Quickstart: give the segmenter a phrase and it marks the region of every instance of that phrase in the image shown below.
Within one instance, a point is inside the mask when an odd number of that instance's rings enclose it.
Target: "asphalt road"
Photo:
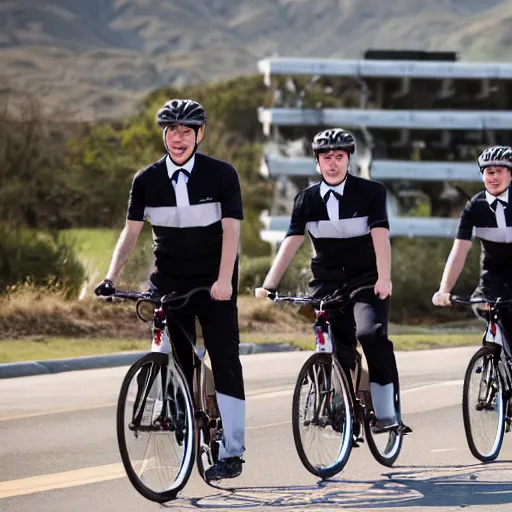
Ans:
[[[231,493],[209,488],[195,473],[177,500],[162,507],[176,510],[241,511],[394,510],[412,511],[431,510],[510,511],[512,507],[512,437],[506,436],[498,463],[483,465],[472,457],[467,447],[463,429],[460,401],[464,369],[475,347],[429,351],[398,353],[398,360],[402,379],[404,419],[415,431],[405,439],[402,453],[394,468],[388,469],[375,462],[366,446],[354,450],[344,471],[333,480],[321,483],[302,467],[294,448],[290,419],[292,389],[300,366],[309,354],[300,352],[253,355],[243,357],[247,396],[247,450],[243,476],[231,482],[237,490]],[[0,511],[5,512],[133,512],[159,510],[162,506],[146,501],[132,489],[121,466],[115,433],[115,401],[126,367],[0,380]]]

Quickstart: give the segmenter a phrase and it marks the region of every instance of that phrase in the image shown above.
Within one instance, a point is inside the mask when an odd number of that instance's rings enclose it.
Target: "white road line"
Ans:
[[[246,400],[255,400],[268,399],[286,396],[289,396],[293,394],[293,389],[283,389],[279,391],[267,392],[265,392],[248,396]]]
[[[0,422],[16,420],[57,414],[98,409],[117,406],[115,402],[96,405],[88,405],[28,413],[23,413],[5,416],[0,416]],[[263,400],[293,395],[293,390],[288,387],[278,387],[276,388],[266,388],[250,392],[245,395],[247,400]],[[402,394],[409,394],[434,388],[450,386],[459,386],[463,384],[463,380],[451,380],[449,381],[441,381],[409,388],[402,390]]]
[[[280,426],[284,425],[291,424],[291,421],[283,421],[285,422],[280,422],[268,424],[261,425],[249,427],[246,427],[246,430],[255,430],[269,427]]]
[[[92,410],[111,407],[115,407],[117,403],[114,402],[110,403],[94,405],[93,404],[74,407],[63,408],[29,413],[23,413],[5,416],[0,416],[0,422],[16,420],[37,417],[57,414],[81,411]],[[248,393],[246,397],[247,400],[260,399],[268,399],[283,396],[292,395],[294,390],[281,387],[279,388],[266,388]]]
[[[461,386],[464,381],[462,380],[451,380],[447,381],[434,382],[430,384],[427,384],[413,387],[402,390],[401,394],[409,394],[415,392],[441,387],[452,386]]]
[[[43,475],[8,481],[0,483],[0,499],[10,497],[29,494],[57,489],[72,487],[111,480],[125,478],[125,472],[122,464],[110,464],[47,475]],[[1,421],[78,411],[91,410],[110,407],[114,407],[116,403],[106,403],[108,404],[83,406],[49,411],[32,413],[0,418]],[[260,389],[247,394],[247,400],[268,399],[292,395],[293,389],[283,388]],[[406,395],[429,389],[453,386],[459,386],[464,382],[460,380],[449,380],[428,384],[406,389],[401,392]],[[291,424],[291,421],[285,421],[247,427],[247,430],[254,430]],[[432,449],[431,452],[440,452],[455,451],[455,448]]]

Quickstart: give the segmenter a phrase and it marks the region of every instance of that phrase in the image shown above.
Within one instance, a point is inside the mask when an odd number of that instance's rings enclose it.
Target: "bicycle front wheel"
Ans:
[[[462,403],[464,427],[469,448],[474,457],[483,462],[488,462],[496,459],[500,451],[503,440],[505,423],[505,405],[503,393],[503,382],[495,360],[495,352],[493,348],[484,346],[475,353],[469,363],[465,374]]]
[[[338,362],[329,354],[318,353],[312,355],[300,370],[293,397],[292,410],[292,424],[294,440],[298,455],[305,468],[313,474],[323,479],[328,478],[340,472],[348,461],[352,447],[353,405],[348,381]]]
[[[174,499],[189,479],[194,462],[195,435],[192,403],[184,375],[179,367],[165,354],[151,353],[142,357],[131,366],[122,384],[117,407],[117,437],[121,456],[127,475],[135,489],[148,500],[161,503]]]

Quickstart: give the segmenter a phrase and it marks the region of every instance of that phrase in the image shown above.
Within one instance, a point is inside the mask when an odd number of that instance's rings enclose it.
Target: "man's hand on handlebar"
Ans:
[[[262,287],[258,287],[260,288],[256,288],[254,293],[256,298],[261,299],[267,298],[270,292],[266,289]]]
[[[268,298],[269,294],[274,294],[276,293],[276,289],[271,288],[271,289],[263,287],[260,287],[255,289],[255,297],[259,299],[263,299]]]
[[[452,305],[452,303],[450,299],[451,295],[449,292],[443,292],[439,290],[439,291],[435,292],[432,298],[432,303],[436,306],[443,307],[447,307]]]
[[[105,279],[102,281],[95,287],[94,292],[96,296],[101,297],[108,297],[114,294],[115,294],[116,290],[114,285],[112,281],[108,279]]]

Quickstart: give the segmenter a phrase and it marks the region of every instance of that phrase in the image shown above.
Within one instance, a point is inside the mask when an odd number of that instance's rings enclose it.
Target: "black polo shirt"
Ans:
[[[312,285],[328,283],[342,284],[367,274],[373,274],[377,277],[376,259],[370,229],[380,227],[389,229],[386,207],[386,189],[381,183],[347,174],[343,194],[338,200],[339,219],[330,220],[322,191],[321,183],[313,184],[299,193],[295,199],[290,226],[286,236],[303,235],[308,231],[315,251],[311,264],[314,281]]]
[[[175,190],[168,174],[165,157],[137,173],[133,181],[130,195],[127,218],[136,221],[147,221],[151,223],[153,232],[153,245],[156,268],[150,279],[153,284],[163,292],[186,290],[196,286],[209,286],[217,280],[220,265],[223,233],[221,219],[226,218],[243,219],[242,201],[239,177],[234,167],[227,163],[197,152],[194,164],[187,185],[190,206],[177,206]]]
[[[480,284],[489,293],[493,295],[504,294],[501,284],[507,284],[506,288],[510,289],[512,285],[512,207],[507,205],[504,209],[504,224],[499,228],[497,214],[491,207],[494,197],[483,191],[474,196],[467,204],[461,215],[458,227],[456,238],[463,240],[471,240],[473,235],[480,240],[481,252],[480,265],[481,269]],[[508,201],[510,194],[510,188],[504,196]]]

